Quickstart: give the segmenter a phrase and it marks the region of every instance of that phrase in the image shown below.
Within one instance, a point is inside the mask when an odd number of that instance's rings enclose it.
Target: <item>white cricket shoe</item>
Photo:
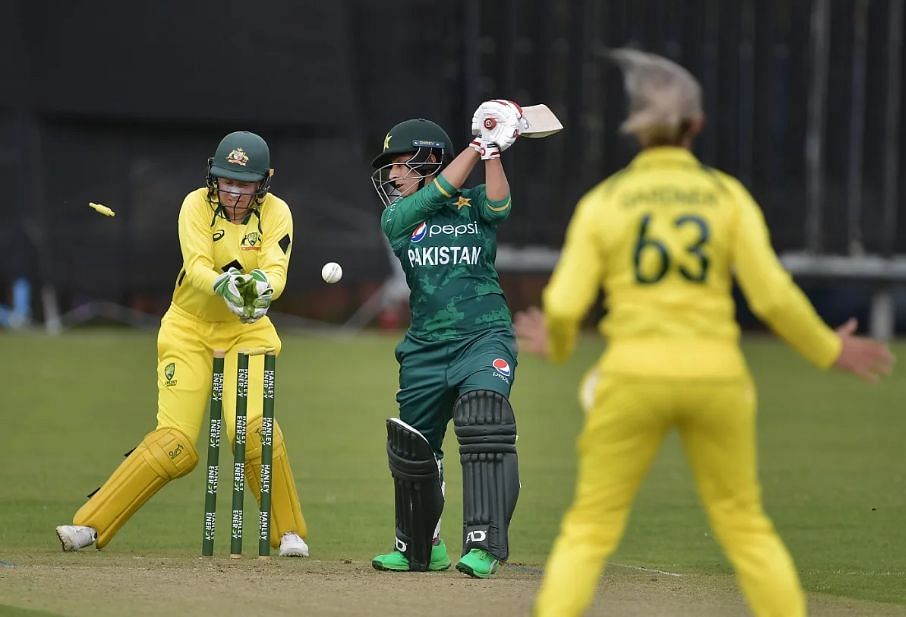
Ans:
[[[64,552],[76,551],[91,545],[97,540],[97,531],[92,527],[76,525],[61,525],[56,527],[56,532],[61,543]]]
[[[287,532],[282,535],[279,550],[279,556],[298,557],[309,557],[309,548],[305,541],[300,536],[294,532]]]

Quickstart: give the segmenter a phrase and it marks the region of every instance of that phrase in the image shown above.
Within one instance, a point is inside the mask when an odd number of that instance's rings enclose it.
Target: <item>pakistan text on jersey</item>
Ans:
[[[426,266],[468,264],[476,264],[481,254],[482,247],[476,246],[441,246],[439,247],[419,247],[408,249],[408,254],[410,266]]]

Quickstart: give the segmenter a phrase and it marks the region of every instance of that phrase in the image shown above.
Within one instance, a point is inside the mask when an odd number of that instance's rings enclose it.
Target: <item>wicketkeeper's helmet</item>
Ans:
[[[255,196],[259,202],[263,200],[269,190],[273,170],[270,166],[270,154],[268,145],[259,135],[246,131],[236,131],[225,136],[220,142],[213,157],[208,159],[208,171],[206,177],[206,184],[210,190],[216,190],[216,178],[224,178],[248,182],[260,182]]]
[[[225,136],[220,142],[210,162],[212,175],[241,181],[261,181],[270,175],[270,155],[268,145],[259,135],[245,131],[236,131]]]

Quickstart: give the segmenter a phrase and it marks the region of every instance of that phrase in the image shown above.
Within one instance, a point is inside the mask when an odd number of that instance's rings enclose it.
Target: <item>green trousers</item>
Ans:
[[[421,432],[426,438],[439,458],[443,458],[442,445],[447,425],[452,417],[453,406],[460,395],[477,390],[492,390],[508,398],[514,380],[517,361],[515,340],[511,329],[496,329],[482,332],[472,337],[445,341],[427,341],[408,334],[396,348],[396,357],[400,367],[399,391],[396,397],[399,405],[400,419]]]

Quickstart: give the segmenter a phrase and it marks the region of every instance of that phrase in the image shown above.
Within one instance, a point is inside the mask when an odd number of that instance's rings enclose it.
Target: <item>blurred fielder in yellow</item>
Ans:
[[[733,566],[749,607],[757,617],[798,617],[806,614],[806,602],[791,558],[762,508],[756,465],[755,390],[738,343],[731,288],[734,275],[754,312],[792,347],[820,369],[833,366],[871,381],[890,372],[894,358],[883,344],[853,335],[857,324],[851,319],[834,333],[820,318],[777,260],[760,210],[740,181],[701,164],[689,150],[704,121],[699,84],[685,69],[659,56],[622,48],[612,52],[612,59],[624,70],[631,111],[621,130],[636,137],[642,149],[628,167],[601,182],[581,199],[569,225],[561,258],[543,295],[543,314],[536,308],[516,316],[516,328],[522,350],[544,354],[559,363],[572,352],[578,327],[602,287],[605,293],[607,314],[599,327],[609,346],[581,388],[588,411],[580,441],[577,490],[549,559],[535,608],[538,617],[565,617],[582,614],[591,601],[606,561],[619,542],[636,492],[668,430],[677,427],[713,530]]]

